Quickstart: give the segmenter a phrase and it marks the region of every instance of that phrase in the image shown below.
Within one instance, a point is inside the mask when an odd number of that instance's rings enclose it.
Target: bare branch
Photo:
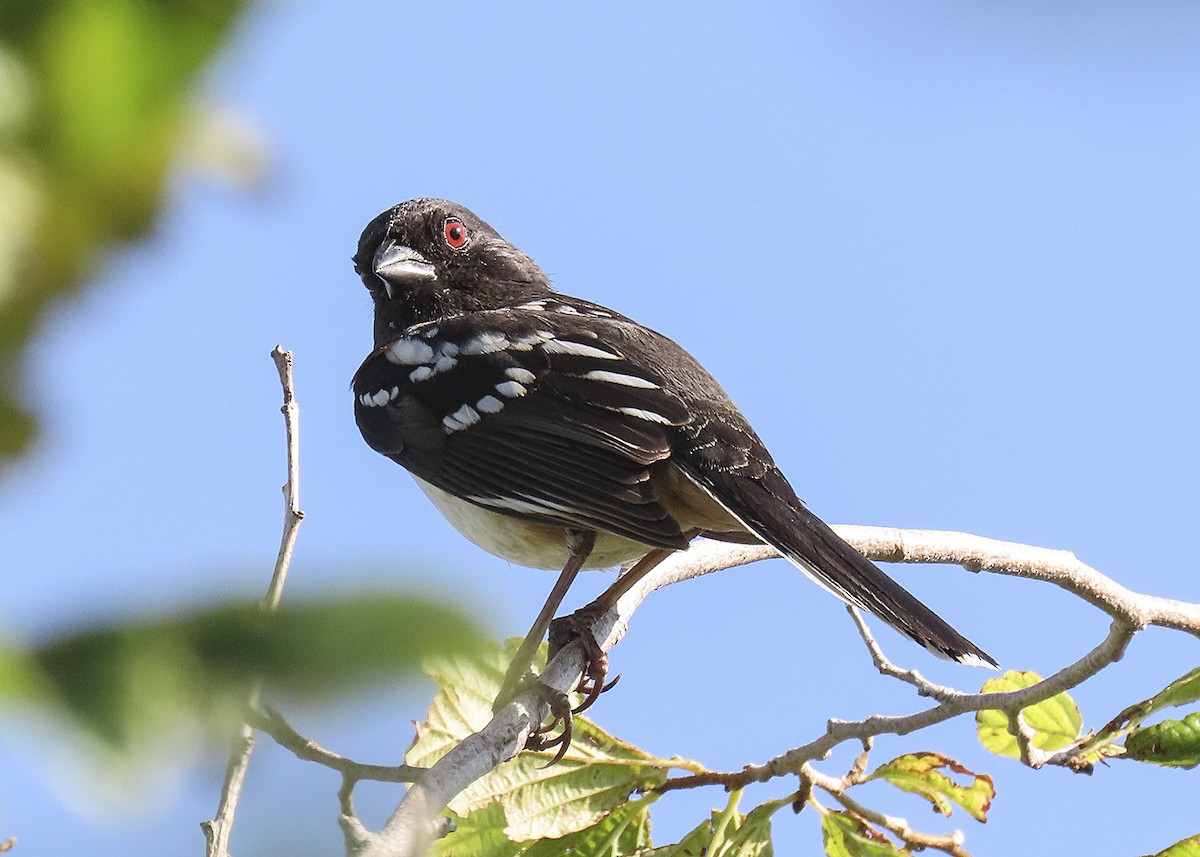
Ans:
[[[302,760],[311,761],[341,773],[352,784],[360,780],[400,783],[416,782],[427,769],[418,766],[400,765],[391,766],[360,763],[328,750],[297,732],[278,711],[266,704],[250,711],[248,722],[253,728],[270,736],[280,745]]]
[[[866,807],[847,794],[845,790],[855,783],[844,778],[836,778],[825,775],[806,763],[799,774],[810,790],[814,786],[824,789],[847,810],[867,821],[891,832],[912,850],[930,848],[941,851],[954,857],[971,857],[962,847],[966,838],[960,829],[948,834],[929,834],[912,829],[905,818],[888,815]]]
[[[281,408],[285,423],[287,458],[287,479],[283,489],[285,508],[284,528],[275,566],[264,602],[264,608],[273,610],[278,607],[291,563],[299,527],[304,515],[299,504],[300,479],[299,458],[299,407],[294,394],[293,365],[293,354],[278,345],[270,352],[279,373],[283,392],[283,404]]]
[[[739,772],[698,774],[669,780],[659,791],[716,784],[732,790],[781,776],[801,773],[808,762],[824,758],[838,745],[850,740],[866,743],[879,734],[906,734],[969,712],[995,708],[1010,714],[1019,744],[1023,727],[1018,711],[1074,687],[1121,658],[1134,634],[1148,625],[1157,625],[1200,636],[1200,606],[1133,592],[1077,560],[1073,554],[952,532],[844,526],[835,528],[841,536],[872,559],[885,561],[959,564],[973,571],[986,571],[1048,582],[1075,594],[1114,617],[1107,637],[1074,663],[1034,685],[1016,691],[984,694],[968,693],[931,683],[914,670],[902,670],[888,660],[859,616],[855,616],[872,658],[881,672],[913,685],[920,695],[934,699],[939,704],[913,714],[869,717],[858,721],[829,720],[825,734],[762,765],[748,766]],[[353,821],[347,839],[350,850],[375,857],[423,854],[427,844],[446,830],[437,818],[451,799],[476,779],[521,750],[531,729],[548,711],[539,695],[527,692],[498,713],[484,729],[471,736],[443,757],[412,787],[379,834],[369,834]],[[777,555],[769,548],[701,541],[685,552],[675,554],[630,589],[592,628],[602,651],[608,652],[623,636],[636,609],[651,592],[673,583]],[[585,664],[578,645],[565,646],[540,677],[548,687],[565,692],[576,684]],[[1036,750],[1025,736],[1024,761],[1035,768],[1059,759]],[[911,842],[961,855],[954,836]],[[876,822],[898,834],[921,836],[889,817],[877,815]],[[870,819],[870,811],[860,807],[852,810]]]
[[[858,608],[847,604],[847,609],[854,621],[871,657],[874,664],[881,674],[898,679],[915,687],[920,696],[931,698],[944,702],[951,699],[962,698],[966,693],[930,682],[914,669],[905,670],[898,667],[888,659],[864,620]]]
[[[303,513],[299,507],[299,408],[294,395],[293,354],[278,345],[270,352],[279,374],[283,395],[282,411],[285,423],[287,459],[287,478],[284,486],[285,514],[282,538],[271,580],[262,604],[264,610],[274,611],[280,602],[294,550],[295,543]],[[229,857],[228,846],[238,802],[254,744],[253,730],[248,723],[243,723],[234,739],[216,813],[213,819],[200,823],[206,839],[206,857]],[[258,706],[260,687],[256,686],[250,693],[248,707],[251,711]]]
[[[1132,629],[1115,622],[1109,634],[1101,644],[1074,663],[1038,683],[1019,690],[993,693],[965,694],[928,709],[908,715],[874,716],[855,721],[830,720],[825,733],[809,743],[788,751],[762,765],[751,765],[738,772],[712,773],[695,777],[683,777],[668,781],[660,791],[720,783],[727,788],[741,788],[753,782],[761,782],[796,772],[808,761],[826,758],[837,745],[850,740],[858,741],[885,734],[903,735],[946,721],[962,714],[988,709],[1018,711],[1074,687],[1120,658],[1134,633]],[[1039,758],[1030,760],[1045,763]]]
[[[996,540],[958,532],[934,530],[904,530],[893,528],[857,526],[838,526],[836,532],[859,550],[874,560],[913,563],[944,563],[961,565],[972,571],[984,571],[1051,583],[1076,595],[1114,618],[1139,629],[1151,625],[1174,629],[1200,637],[1200,605],[1134,592],[1077,559],[1073,553]]]

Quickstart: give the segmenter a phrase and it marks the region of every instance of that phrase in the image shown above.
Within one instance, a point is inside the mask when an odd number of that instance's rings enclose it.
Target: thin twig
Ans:
[[[788,751],[762,765],[748,765],[742,771],[722,773],[715,772],[669,780],[657,789],[663,791],[717,784],[732,789],[794,773],[806,762],[827,757],[837,745],[850,740],[858,741],[885,734],[903,735],[946,721],[962,714],[984,710],[1018,711],[1070,689],[1120,659],[1135,631],[1114,621],[1108,637],[1096,647],[1074,663],[1036,684],[1014,691],[966,694],[913,714],[903,715],[875,715],[857,721],[830,720],[824,734],[811,742]]]
[[[958,829],[949,834],[930,834],[912,829],[905,818],[885,814],[864,806],[846,793],[847,789],[856,783],[845,778],[831,777],[820,772],[807,763],[800,770],[802,783],[820,788],[827,792],[847,810],[862,819],[885,829],[892,833],[913,850],[930,848],[941,851],[953,857],[971,857],[962,847],[965,840],[963,832]],[[807,799],[812,802],[811,796]]]
[[[272,610],[278,607],[291,563],[299,527],[304,515],[300,507],[299,432],[299,407],[294,394],[293,365],[292,351],[284,351],[278,344],[271,353],[279,374],[283,392],[283,404],[281,408],[285,423],[287,450],[287,479],[283,489],[285,504],[284,527],[276,562],[264,602],[265,609]]]
[[[670,780],[657,791],[717,784],[732,789],[799,772],[808,761],[824,758],[839,744],[851,740],[863,742],[881,734],[906,734],[969,712],[990,709],[1015,712],[1074,687],[1121,658],[1132,637],[1146,625],[1158,625],[1200,636],[1200,606],[1133,592],[1076,559],[1073,554],[952,532],[840,526],[834,529],[854,547],[876,561],[959,564],[973,571],[987,571],[1049,582],[1079,596],[1114,618],[1107,638],[1079,660],[1034,685],[1010,692],[971,694],[933,684],[914,671],[904,671],[889,662],[868,632],[864,638],[880,671],[905,681],[939,704],[908,715],[874,716],[856,721],[829,720],[825,734],[762,765],[749,765],[741,771],[702,773]],[[350,851],[378,857],[418,856],[446,828],[437,818],[451,799],[475,780],[521,750],[533,724],[539,723],[547,708],[537,694],[525,694],[502,709],[484,729],[462,741],[411,787],[381,832],[373,835],[351,818],[344,826]],[[602,651],[607,652],[622,638],[635,611],[650,593],[667,585],[777,555],[771,548],[700,541],[671,557],[629,590],[607,614],[598,618],[591,629]],[[540,677],[546,686],[564,691],[575,686],[585,664],[580,646],[573,644],[562,649]],[[1036,765],[1055,761],[1029,753],[1027,762]],[[944,850],[955,845],[950,839],[938,843]]]
[[[852,605],[847,605],[847,609],[855,623],[875,666],[881,674],[900,680],[917,688],[918,695],[944,702],[950,699],[960,698],[966,694],[953,688],[935,684],[926,679],[915,669],[903,670],[888,659],[858,609]]]
[[[283,350],[278,344],[270,353],[279,374],[283,395],[283,412],[286,433],[287,479],[283,488],[285,511],[283,533],[274,569],[262,606],[264,610],[273,611],[279,606],[292,558],[299,525],[304,515],[299,506],[299,409],[294,392],[292,352]],[[229,857],[228,845],[243,784],[255,743],[253,730],[248,722],[244,721],[234,739],[216,813],[213,819],[200,823],[206,839],[206,857]],[[248,697],[247,708],[252,711],[258,707],[261,687],[257,682]]]
[[[427,769],[419,766],[399,765],[391,766],[360,763],[328,750],[297,732],[278,711],[268,705],[262,705],[250,712],[248,722],[253,728],[270,736],[281,746],[290,751],[300,759],[317,763],[338,772],[351,781],[367,780],[397,783],[411,783],[418,779]]]

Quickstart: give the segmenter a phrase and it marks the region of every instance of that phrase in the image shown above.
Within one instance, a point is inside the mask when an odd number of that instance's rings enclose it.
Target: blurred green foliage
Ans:
[[[417,673],[424,658],[478,655],[483,643],[473,624],[458,611],[427,599],[380,592],[287,603],[273,614],[251,604],[233,603],[195,608],[172,615],[113,622],[64,635],[28,649],[0,645],[0,706],[35,710],[39,716],[79,726],[114,752],[134,756],[183,729],[225,740],[240,719],[253,682],[261,680],[268,695],[284,694],[305,699],[328,699],[357,688]]]
[[[0,467],[29,446],[36,422],[21,398],[23,352],[40,319],[55,303],[81,289],[114,247],[145,235],[162,203],[168,169],[185,138],[191,116],[191,90],[198,74],[224,40],[245,0],[4,0],[0,5]]]

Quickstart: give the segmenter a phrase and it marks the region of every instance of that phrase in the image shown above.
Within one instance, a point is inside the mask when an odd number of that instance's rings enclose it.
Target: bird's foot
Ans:
[[[569,749],[573,735],[573,717],[589,708],[603,692],[615,685],[620,676],[606,683],[608,668],[607,656],[597,642],[591,630],[598,615],[608,608],[589,605],[567,616],[556,619],[549,626],[549,661],[571,641],[579,641],[586,661],[576,690],[584,699],[573,708],[569,696],[546,686],[533,674],[526,672],[515,678],[510,671],[513,687],[511,694],[504,694],[496,700],[498,706],[521,690],[536,689],[550,707],[550,718],[531,732],[524,748],[535,751],[546,751],[557,748],[554,756],[545,767],[551,766],[562,760]]]
[[[547,768],[562,760],[570,747],[573,734],[573,714],[568,696],[538,683],[539,690],[550,706],[550,721],[541,724],[531,732],[526,741],[525,749],[536,751],[546,751],[554,747],[558,748],[553,758],[543,767]],[[556,735],[552,735],[561,725],[561,731]]]
[[[549,656],[551,660],[565,645],[577,640],[581,645],[585,659],[584,669],[576,691],[584,696],[582,702],[570,711],[575,714],[585,711],[597,700],[600,694],[610,689],[619,679],[619,675],[610,682],[605,681],[608,671],[608,658],[595,639],[592,630],[597,613],[588,605],[569,615],[553,620],[549,630]]]

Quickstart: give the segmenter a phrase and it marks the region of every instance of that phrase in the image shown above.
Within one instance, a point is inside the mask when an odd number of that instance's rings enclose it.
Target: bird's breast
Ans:
[[[526,567],[561,570],[567,558],[564,529],[558,526],[529,521],[492,511],[448,493],[414,475],[415,481],[447,520],[464,536],[478,546],[498,557]],[[583,569],[611,568],[640,558],[652,549],[648,545],[608,533],[598,532],[595,545],[584,564]]]

